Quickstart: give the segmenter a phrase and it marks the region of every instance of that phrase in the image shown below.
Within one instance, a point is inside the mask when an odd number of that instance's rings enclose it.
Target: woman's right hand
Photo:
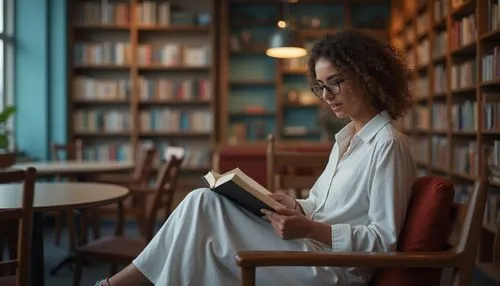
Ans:
[[[282,204],[288,209],[290,209],[298,211],[299,213],[303,213],[302,209],[296,200],[290,196],[284,193],[280,192],[276,192],[269,195],[272,198]]]

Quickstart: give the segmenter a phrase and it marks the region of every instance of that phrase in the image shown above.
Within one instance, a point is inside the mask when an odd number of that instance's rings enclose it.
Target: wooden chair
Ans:
[[[268,190],[272,192],[281,191],[286,191],[291,190],[295,192],[295,197],[302,198],[302,190],[311,188],[325,167],[328,161],[329,153],[323,152],[300,152],[287,150],[286,148],[277,148],[274,137],[271,133],[268,137],[268,144],[266,156],[267,172],[267,184]]]
[[[50,148],[51,160],[61,162],[61,161],[70,160],[83,161],[83,146],[82,141],[78,139],[71,143],[63,144],[52,142]],[[62,230],[62,222],[64,218],[67,224],[68,234],[70,244],[70,248],[73,249],[75,242],[75,233],[73,224],[73,220],[74,216],[72,211],[57,212],[54,217],[55,237],[55,245],[60,245],[60,241]],[[58,176],[53,179],[58,180],[62,179]],[[66,178],[72,180],[75,178]]]
[[[145,147],[140,153],[138,163],[131,174],[102,174],[92,177],[91,181],[95,182],[119,185],[129,188],[146,187],[153,171],[153,160],[157,150],[153,147]],[[145,226],[141,223],[146,211],[146,206],[145,201],[140,198],[136,199],[133,194],[124,202],[125,206],[125,215],[135,217],[138,224],[139,231],[142,232],[145,230]],[[100,228],[99,224],[101,215],[117,215],[118,210],[116,205],[108,205],[89,212],[89,216],[92,217],[92,221],[96,222],[96,234],[93,239],[98,239],[100,236]],[[82,242],[87,243],[87,234],[83,232]]]
[[[251,251],[239,251],[236,256],[237,263],[241,268],[243,286],[255,285],[255,267],[280,266],[304,266],[359,267],[377,268],[376,274],[370,285],[440,285],[470,285],[471,279],[482,223],[486,198],[487,179],[483,178],[477,182],[469,200],[467,207],[453,203],[454,188],[451,182],[443,178],[429,176],[419,178],[415,183],[412,189],[412,197],[405,222],[398,245],[398,251],[391,253],[336,253]],[[408,240],[414,240],[418,247],[404,247]],[[459,230],[458,236],[450,235],[452,227]],[[439,196],[443,198],[438,202],[432,201],[433,196]],[[422,232],[428,233],[427,241],[422,239]],[[445,247],[447,237],[452,248]],[[430,222],[429,214],[433,215]],[[434,227],[434,234],[430,231]]]
[[[130,189],[132,195],[139,200],[145,201],[148,196],[154,195],[154,201],[149,214],[146,227],[145,235],[139,239],[128,238],[122,236],[123,212],[123,208],[120,203],[120,208],[115,236],[105,237],[76,248],[76,261],[74,275],[73,285],[77,286],[80,284],[82,268],[82,260],[88,260],[105,261],[111,263],[110,275],[116,273],[116,264],[127,264],[137,257],[151,239],[153,238],[155,225],[158,219],[159,211],[163,209],[168,217],[172,210],[174,193],[176,188],[179,175],[179,171],[183,158],[178,158],[173,155],[161,168],[158,173],[155,188],[141,187],[135,187]]]
[[[22,205],[22,209],[0,209],[0,225],[4,225],[13,221],[19,221],[18,227],[17,252],[16,257],[6,261],[0,261],[0,275],[4,273],[15,273],[15,276],[6,276],[0,277],[0,285],[7,285],[28,286],[30,282],[30,261],[32,234],[33,212],[33,207],[35,183],[37,174],[36,169],[31,167],[24,170],[19,170],[0,172],[0,184],[13,183],[23,183]]]

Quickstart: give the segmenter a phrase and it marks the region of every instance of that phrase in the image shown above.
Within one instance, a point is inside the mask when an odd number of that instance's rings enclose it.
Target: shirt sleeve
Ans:
[[[403,225],[409,200],[411,195],[411,187],[415,178],[415,164],[409,151],[402,142],[395,140],[390,140],[377,146],[375,152],[373,160],[375,160],[372,178],[373,178],[369,192],[369,205],[368,215],[370,223],[367,225],[361,225],[339,224],[332,225],[332,251],[363,252],[386,252],[395,250],[400,231]]]
[[[305,216],[310,218],[316,207],[317,202],[316,187],[318,183],[318,181],[316,181],[316,182],[311,189],[307,198],[308,199],[296,199],[296,200],[300,205],[301,206],[303,211],[304,211]]]

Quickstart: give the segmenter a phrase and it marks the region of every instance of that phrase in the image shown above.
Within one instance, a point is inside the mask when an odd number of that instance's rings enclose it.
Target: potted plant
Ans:
[[[0,114],[0,168],[4,168],[12,166],[16,160],[16,155],[15,150],[10,146],[10,140],[11,132],[7,125],[8,120],[13,116],[16,111],[16,106],[7,106]]]

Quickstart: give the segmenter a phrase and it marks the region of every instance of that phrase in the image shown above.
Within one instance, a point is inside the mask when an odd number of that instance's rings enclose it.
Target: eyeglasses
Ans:
[[[322,98],[324,89],[331,95],[338,95],[340,92],[340,84],[346,79],[340,79],[334,81],[328,82],[325,84],[315,83],[317,84],[312,85],[311,90],[316,97]]]

